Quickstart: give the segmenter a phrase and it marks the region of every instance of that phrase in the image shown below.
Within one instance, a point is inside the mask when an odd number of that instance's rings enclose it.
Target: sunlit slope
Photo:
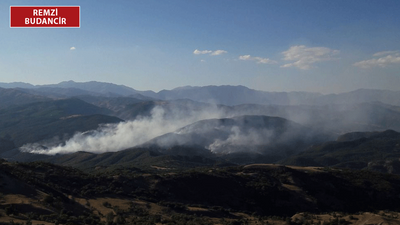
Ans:
[[[278,165],[262,164],[223,168],[194,169],[173,173],[163,170],[155,172],[141,170],[134,167],[111,170],[90,174],[68,167],[63,167],[41,162],[37,163],[15,163],[1,162],[0,169],[2,201],[0,211],[6,219],[25,220],[32,219],[77,224],[84,219],[92,224],[98,224],[107,217],[106,213],[114,211],[116,216],[122,216],[129,221],[143,219],[143,221],[152,220],[155,213],[165,221],[169,221],[171,214],[180,220],[183,215],[193,215],[193,212],[202,210],[202,219],[207,221],[211,217],[218,219],[233,219],[252,214],[255,217],[283,216],[290,217],[299,212],[318,213],[341,212],[350,214],[362,211],[395,210],[399,207],[400,181],[398,176],[361,171],[332,170],[320,168],[287,167]],[[128,199],[132,204],[126,205]]]

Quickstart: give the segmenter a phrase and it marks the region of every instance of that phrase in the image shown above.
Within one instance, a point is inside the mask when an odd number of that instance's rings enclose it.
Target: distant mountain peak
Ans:
[[[58,84],[69,83],[78,83],[72,80],[68,80],[70,81],[63,81]]]
[[[193,86],[188,85],[184,86],[177,87],[171,90],[183,90],[190,89],[195,87],[197,86]]]
[[[18,82],[4,83],[0,82],[0,87],[5,88],[34,88],[35,86],[31,84],[23,82]]]

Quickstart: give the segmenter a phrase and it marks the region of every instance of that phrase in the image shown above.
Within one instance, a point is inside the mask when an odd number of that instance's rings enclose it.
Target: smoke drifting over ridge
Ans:
[[[214,153],[224,153],[256,151],[260,148],[264,153],[266,148],[261,146],[269,145],[272,139],[274,145],[279,141],[279,145],[296,145],[298,139],[312,144],[319,138],[317,134],[329,134],[329,140],[333,140],[339,135],[347,132],[384,130],[389,129],[400,130],[400,111],[392,106],[379,103],[365,103],[356,105],[298,106],[263,105],[250,104],[234,106],[215,105],[184,100],[178,101],[151,101],[143,103],[139,103],[123,112],[135,119],[117,124],[104,125],[96,130],[76,134],[68,140],[53,139],[42,143],[26,144],[19,149],[26,152],[51,155],[71,153],[79,151],[98,153],[118,151],[133,147],[139,147],[156,146],[164,149],[178,145],[203,147]],[[200,120],[205,120],[225,118],[232,118],[245,115],[249,118],[253,115],[285,118],[302,126],[303,131],[297,133],[292,127],[284,135],[280,135],[281,140],[277,140],[275,135],[277,126],[272,128],[266,127],[268,123],[264,123],[264,127],[259,127],[260,122],[253,122],[249,129],[240,124],[222,125],[215,123]],[[230,119],[222,119],[219,121],[226,121]]]
[[[64,143],[55,145],[53,141],[40,144],[36,143],[23,145],[20,149],[21,151],[39,154],[46,154],[50,155],[71,153],[79,151],[83,151],[96,153],[113,152],[122,150],[140,145],[151,139],[166,133],[174,131],[186,125],[200,120],[212,118],[221,118],[221,113],[217,110],[211,110],[194,112],[189,115],[182,115],[182,113],[178,111],[171,113],[172,117],[165,118],[165,113],[162,107],[157,106],[153,108],[149,117],[141,117],[131,121],[123,122],[116,124],[103,125],[96,130],[82,133],[78,133]]]
[[[137,119],[116,124],[107,124],[100,127],[96,130],[78,133],[66,141],[62,141],[57,137],[43,143],[26,144],[19,149],[24,152],[52,155],[59,154],[66,154],[81,151],[96,153],[113,152],[124,150],[133,147],[156,147],[161,151],[176,146],[194,146],[201,147],[217,154],[227,154],[237,152],[265,152],[267,147],[283,143],[293,143],[294,137],[300,139],[306,139],[304,132],[307,128],[283,118],[255,115],[238,116],[233,113],[229,113],[215,105],[210,105],[206,107],[187,110],[162,106],[155,106],[147,117],[139,116]],[[302,131],[298,132],[301,127]]]
[[[258,115],[246,115],[242,116],[236,116],[231,118],[213,119],[199,121],[184,127],[174,132],[160,136],[149,141],[143,146],[158,146],[161,152],[175,146],[200,147],[207,149],[211,152],[217,154],[246,153],[269,154],[275,154],[285,152],[295,152],[303,150],[307,145],[321,142],[330,138],[327,135],[283,118]]]

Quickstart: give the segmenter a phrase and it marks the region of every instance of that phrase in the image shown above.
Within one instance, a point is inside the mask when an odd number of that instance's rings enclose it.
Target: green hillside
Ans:
[[[50,99],[43,96],[26,93],[25,91],[16,89],[10,89],[0,88],[0,109],[2,109],[11,106],[27,104],[37,102],[49,101]]]
[[[110,111],[95,106],[78,99],[65,99],[61,100],[33,103],[20,106],[11,107],[0,110],[0,137],[6,137],[14,141],[15,145],[18,147],[26,143],[31,143],[58,136],[62,138],[66,135],[71,135],[79,131],[85,131],[97,128],[99,124],[106,123],[114,123],[122,121],[116,117],[106,116]]]
[[[312,166],[337,167],[343,167],[357,169],[367,169],[376,170],[382,172],[387,172],[400,174],[400,164],[398,160],[400,157],[400,133],[390,130],[382,132],[359,132],[346,134],[339,137],[337,141],[324,143],[320,145],[316,145],[282,162],[287,165]]]

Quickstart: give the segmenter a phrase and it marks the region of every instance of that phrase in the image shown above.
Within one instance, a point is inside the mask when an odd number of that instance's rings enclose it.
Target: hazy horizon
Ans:
[[[352,90],[340,92],[320,92],[306,91],[308,90],[302,91],[295,91],[297,90],[289,91],[278,91],[280,90],[274,91],[264,90],[254,89],[250,87],[241,84],[235,85],[222,84],[220,85],[213,85],[213,84],[201,86],[189,85],[174,87],[170,89],[152,90],[146,89],[148,90],[143,90],[132,87],[125,84],[121,84],[109,82],[105,82],[94,80],[79,82],[72,80],[66,80],[57,83],[35,84],[22,81],[6,82],[4,82],[0,81],[0,85],[2,83],[8,84],[17,83],[22,83],[30,85],[39,86],[54,85],[59,84],[65,82],[84,83],[95,82],[113,84],[126,87],[131,88],[137,91],[152,91],[156,93],[159,93],[160,91],[171,90],[189,87],[193,88],[202,87],[208,87],[213,86],[217,87],[224,86],[230,86],[235,87],[242,86],[253,90],[267,92],[277,92],[275,93],[284,92],[304,92],[321,94],[325,95],[334,94],[338,94],[351,92],[359,90],[374,90],[391,91],[398,92],[399,90],[382,89],[376,88],[359,88]]]

